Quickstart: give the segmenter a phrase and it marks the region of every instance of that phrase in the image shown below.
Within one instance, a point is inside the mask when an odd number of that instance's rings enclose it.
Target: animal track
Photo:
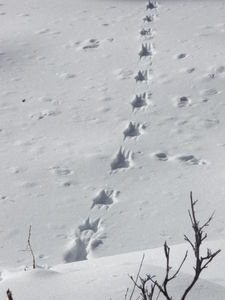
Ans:
[[[190,165],[204,165],[208,164],[208,162],[204,160],[196,158],[194,155],[187,155],[171,156],[169,157],[167,153],[163,152],[157,152],[159,153],[154,153],[153,152],[152,157],[160,161],[174,161],[174,160]]]
[[[218,77],[224,77],[225,71],[225,66],[221,65],[222,66],[214,67],[212,70],[212,72],[206,75],[207,78],[214,79]]]
[[[182,156],[178,156],[174,158],[178,160],[178,161],[186,163],[192,165],[205,165],[208,163],[204,160],[202,160],[197,158],[193,155],[180,155]]]
[[[48,28],[44,28],[40,29],[40,30],[35,33],[37,34],[41,34],[39,35],[45,34],[50,32],[50,29]]]
[[[175,58],[179,59],[183,59],[187,57],[187,54],[186,53],[182,53],[176,56],[178,57]]]
[[[152,54],[152,44],[150,44],[144,43],[146,44],[142,44],[141,50],[139,51],[139,55],[140,59],[143,57],[152,56],[153,52]]]
[[[67,168],[62,167],[58,166],[52,166],[54,167],[50,167],[49,170],[51,174],[58,176],[68,176],[73,174],[73,171]]]
[[[133,138],[139,136],[144,132],[142,131],[146,128],[145,127],[143,124],[130,122],[128,125],[128,127],[124,130],[123,134],[124,136],[124,140],[128,137]]]
[[[132,152],[128,151],[127,151],[121,147],[117,153],[111,164],[111,170],[114,171],[118,169],[124,169],[129,168],[132,164],[133,160],[133,156]]]
[[[138,109],[139,109],[148,105],[148,97],[151,95],[144,93],[142,94],[134,96],[136,97],[132,100],[131,104],[133,108],[133,110]]]
[[[224,74],[225,72],[225,66],[221,65],[222,66],[217,67],[215,71],[216,74]]]
[[[40,120],[43,119],[47,117],[53,117],[59,115],[60,113],[59,111],[51,110],[47,110],[33,114],[30,115],[31,118],[36,120]]]
[[[147,29],[142,28],[140,31],[140,35],[145,37],[149,37],[148,38],[152,37],[152,29],[151,28]]]
[[[138,82],[149,81],[150,79],[150,71],[148,70],[140,71],[140,69],[135,77],[134,77],[137,83]]]
[[[64,255],[64,260],[68,263],[78,261],[87,260],[91,255],[92,257],[93,252],[97,247],[103,243],[102,239],[104,239],[104,235],[102,233],[103,229],[101,223],[102,223],[101,219],[92,220],[88,218],[82,223],[84,224],[79,225],[76,233],[75,234],[75,238],[71,245]]]
[[[99,47],[100,43],[97,39],[91,39],[89,40],[84,42],[82,48],[83,50],[92,49]]]
[[[190,68],[185,71],[190,74],[194,72],[195,70],[195,68]]]
[[[61,74],[57,73],[56,75],[60,78],[64,80],[72,79],[76,77],[76,75],[72,73],[59,73]]]
[[[149,23],[153,22],[153,20],[154,20],[152,15],[146,15],[143,19],[144,22],[148,22]]]
[[[159,160],[162,161],[167,161],[168,160],[168,156],[167,153],[161,152],[157,153],[154,153],[153,156],[154,157]]]
[[[200,92],[202,96],[207,97],[212,96],[218,94],[218,92],[215,88],[211,88],[211,89],[204,90]]]
[[[180,107],[180,108],[189,106],[191,103],[191,102],[190,98],[186,97],[187,96],[183,96],[177,99],[177,106]]]
[[[116,199],[119,194],[119,192],[118,191],[110,190],[101,190],[98,194],[93,200],[93,202],[91,208],[91,209],[95,207],[96,205],[99,208],[106,207],[107,209],[117,201],[117,199]]]
[[[146,6],[147,11],[148,9],[151,10],[157,8],[157,5],[155,1],[153,1],[149,0],[149,1]]]

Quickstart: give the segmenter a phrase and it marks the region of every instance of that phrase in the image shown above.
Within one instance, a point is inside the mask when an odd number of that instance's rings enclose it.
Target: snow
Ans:
[[[148,273],[155,274],[159,280],[165,275],[163,267],[165,263],[162,248],[148,250],[106,257],[67,264],[58,265],[49,269],[41,268],[34,270],[20,270],[4,271],[1,276],[2,280],[0,296],[4,299],[4,292],[9,286],[18,300],[31,298],[34,299],[78,299],[83,300],[88,298],[95,299],[124,299],[127,288],[131,291],[133,287],[130,279],[128,275],[136,276],[143,254],[145,254],[145,259],[141,275]],[[190,294],[190,300],[207,299],[212,300],[223,299],[225,288],[225,282],[223,272],[225,266],[224,253],[217,257],[209,269],[204,274],[196,286]],[[171,281],[170,291],[176,300],[182,293],[192,278],[193,271],[191,265],[192,257],[184,265],[183,271],[177,278],[176,283]],[[181,260],[187,248],[187,245],[181,244],[171,248],[171,264],[176,267],[178,260]],[[219,246],[224,248],[225,244],[224,239],[219,241],[211,242],[208,246],[215,248]]]
[[[225,45],[224,0],[210,1],[157,1],[157,9],[146,10],[146,1],[98,0],[42,0],[1,0],[0,5],[0,77],[1,81],[0,100],[0,147],[1,161],[0,184],[0,246],[1,298],[6,297],[5,290],[10,287],[16,299],[40,298],[45,299],[75,298],[80,300],[89,297],[93,299],[121,299],[131,282],[126,274],[136,272],[143,252],[147,253],[144,268],[163,275],[162,246],[166,239],[172,247],[176,264],[184,249],[183,234],[192,232],[187,212],[189,205],[189,191],[199,200],[197,213],[200,220],[205,220],[215,209],[215,215],[208,229],[210,247],[224,249],[225,232],[224,203],[225,192],[224,111]],[[194,291],[192,299],[221,299],[224,292],[224,259],[222,251],[202,276],[202,280]],[[33,271],[28,268],[31,264],[30,254],[26,249],[29,225],[32,225],[31,243],[40,269]],[[172,287],[177,293],[181,291],[192,270],[187,262],[179,281]]]

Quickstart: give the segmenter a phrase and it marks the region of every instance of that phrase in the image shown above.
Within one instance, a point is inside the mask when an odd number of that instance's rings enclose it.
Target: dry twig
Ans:
[[[6,293],[8,298],[8,300],[13,300],[12,293],[9,289],[8,289]]]
[[[213,218],[214,214],[211,215],[206,222],[201,225],[196,216],[196,212],[195,207],[198,201],[193,201],[192,192],[190,194],[190,202],[191,208],[188,212],[189,217],[191,221],[192,228],[194,232],[194,238],[193,242],[186,234],[183,239],[189,243],[194,253],[195,257],[194,274],[193,278],[191,282],[185,290],[180,300],[185,300],[187,295],[197,282],[202,271],[207,268],[212,261],[221,251],[220,249],[213,252],[209,249],[207,249],[207,253],[203,256],[201,256],[201,248],[202,244],[207,238],[207,233],[204,231],[206,227],[208,227]],[[154,297],[157,300],[160,294],[164,296],[166,300],[173,300],[172,296],[168,293],[168,284],[177,277],[182,267],[186,260],[188,255],[188,251],[187,250],[177,270],[171,275],[170,256],[170,248],[165,241],[164,246],[164,253],[166,260],[166,265],[165,276],[162,283],[159,283],[155,277],[149,274],[147,274],[145,278],[140,277],[140,272],[143,264],[144,256],[143,256],[136,279],[131,276],[130,277],[133,282],[134,287],[129,300],[133,299],[135,288],[139,288],[141,299],[144,300],[153,300],[154,295],[156,290],[154,289],[157,288],[158,290],[158,295]],[[150,288],[147,287],[148,283],[151,283]]]
[[[34,270],[36,267],[36,262],[35,257],[31,244],[31,233],[32,227],[30,224],[29,228],[28,239],[27,243],[27,247],[31,254],[32,258],[32,266]]]

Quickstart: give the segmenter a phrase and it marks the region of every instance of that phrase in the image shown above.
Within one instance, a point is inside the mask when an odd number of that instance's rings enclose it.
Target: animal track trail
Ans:
[[[105,237],[104,230],[102,224],[103,222],[101,218],[93,219],[87,217],[82,224],[78,226],[75,234],[72,240],[64,254],[64,261],[67,263],[86,260],[95,256],[95,250],[102,244]],[[101,189],[93,199],[90,208],[89,215],[94,209],[96,214],[96,209],[100,210],[103,209],[106,211],[118,202],[119,191],[112,189]],[[113,158],[110,164],[111,174],[116,174],[117,172],[126,170],[130,168],[134,165],[133,156],[134,158],[134,153],[121,146]],[[142,43],[141,48],[138,54],[139,54],[140,59],[150,57],[153,55],[153,45],[147,40],[153,37],[151,28],[147,28],[143,27],[140,32],[140,34],[145,42]],[[143,124],[130,121],[123,133],[124,143],[126,139],[133,139],[138,137],[144,133],[146,126]],[[145,92],[140,94],[136,94],[134,98],[131,102],[131,104],[133,111],[148,107],[151,94],[150,92]],[[151,78],[151,69],[139,70],[135,77],[136,83],[148,83]],[[53,175],[66,177],[73,174],[73,171],[60,166],[55,166],[48,169]],[[81,50],[92,51],[91,49],[97,48],[100,46],[100,42],[95,39],[91,39],[79,44]],[[145,16],[142,22],[150,24],[154,19],[154,14]],[[146,8],[148,10],[154,10],[157,6],[156,2],[149,1]],[[129,71],[126,75],[118,78],[120,79],[126,79],[134,74]],[[121,75],[120,73],[115,75]]]
[[[78,261],[86,260],[94,256],[95,250],[103,243],[104,235],[103,233],[102,218],[93,219],[87,217],[83,223],[78,226],[76,233],[72,241],[64,255],[64,259],[66,263]],[[97,209],[105,209],[107,210],[113,206],[118,200],[119,191],[111,189],[101,189],[93,199],[90,207],[90,211]],[[111,170],[111,174],[114,173],[131,168],[134,164],[133,159],[133,152],[125,149],[121,146],[115,155],[110,165]],[[136,138],[144,133],[145,125],[141,124],[142,123],[129,122],[126,129],[123,132],[124,141],[128,139]],[[133,111],[141,109],[148,106],[151,93],[144,92],[135,96],[131,103]],[[140,59],[144,59],[153,55],[153,48],[152,43],[147,42],[143,42],[140,49],[139,54]],[[151,75],[150,77],[151,70],[139,70],[135,77],[136,83],[147,83],[150,81]],[[71,174],[69,170],[57,166],[50,169],[51,173],[58,176],[67,176]],[[99,47],[99,41],[93,39],[88,41],[87,41],[81,45],[82,50],[87,50]],[[152,38],[152,28],[147,29],[143,28],[140,33],[144,40]],[[156,2],[148,1],[147,9],[151,10],[156,8]],[[149,23],[153,22],[153,15],[151,16],[146,16],[143,21]]]
[[[97,195],[92,201],[93,202],[91,208],[92,210],[95,206],[96,207],[99,209],[103,208],[104,206],[107,210],[109,208],[118,201],[117,198],[119,194],[119,192],[118,191],[110,190],[101,190]]]
[[[79,261],[86,260],[93,256],[94,254],[94,250],[103,243],[103,239],[106,237],[103,234],[102,220],[100,218],[93,220],[89,218],[87,218],[82,224],[78,226],[77,232],[75,233],[75,237],[68,249],[65,253],[64,256],[64,261],[68,263],[73,262]]]
[[[130,168],[133,164],[133,153],[130,151],[126,151],[124,148],[120,147],[119,151],[118,151],[113,160],[111,163],[111,171],[117,171],[121,169],[126,169]]]
[[[123,133],[124,137],[124,141],[127,138],[135,138],[143,134],[146,127],[145,125],[139,123],[129,122],[128,126],[124,131]]]

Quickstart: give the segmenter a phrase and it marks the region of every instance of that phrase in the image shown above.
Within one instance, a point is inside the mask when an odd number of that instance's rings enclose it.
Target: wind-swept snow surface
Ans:
[[[1,157],[0,192],[0,270],[30,265],[30,257],[26,247],[29,225],[32,225],[32,245],[39,265],[53,265],[158,247],[162,245],[165,239],[172,245],[183,242],[183,234],[191,231],[187,214],[190,189],[200,201],[198,215],[201,220],[215,210],[216,214],[209,229],[209,239],[225,240],[225,184],[225,108],[224,99],[225,62],[225,1],[157,1],[155,7],[146,7],[145,1],[89,0],[42,0],[1,0],[0,5],[0,77],[1,81],[0,100],[0,151]]]
[[[2,280],[0,293],[1,299],[5,298],[4,292],[10,287],[16,300],[30,299],[31,296],[33,300],[45,299],[75,299],[84,300],[91,297],[92,300],[107,299],[120,300],[124,298],[128,287],[130,295],[133,285],[128,275],[136,276],[143,253],[145,254],[145,258],[143,268],[141,274],[144,277],[146,273],[155,274],[160,282],[165,274],[165,262],[162,248],[158,248],[139,252],[127,253],[122,255],[105,257],[97,259],[56,266],[52,268],[48,269],[41,268],[31,271],[16,270],[12,271],[3,271],[1,275]],[[210,300],[219,300],[223,299],[225,290],[224,269],[225,265],[224,252],[214,260],[214,262],[204,274],[196,286],[191,292],[189,298],[193,300],[205,299]],[[193,259],[191,256],[183,267],[183,272],[179,274],[176,280],[171,282],[169,289],[170,294],[174,296],[174,299],[179,299],[179,297],[192,279],[193,271],[192,267]],[[176,269],[187,248],[187,245],[181,244],[171,248],[171,265]],[[225,245],[224,239],[207,244],[208,247],[215,249],[219,246],[224,249]],[[135,295],[137,299],[138,294],[136,289]],[[161,297],[158,299],[165,299]]]

